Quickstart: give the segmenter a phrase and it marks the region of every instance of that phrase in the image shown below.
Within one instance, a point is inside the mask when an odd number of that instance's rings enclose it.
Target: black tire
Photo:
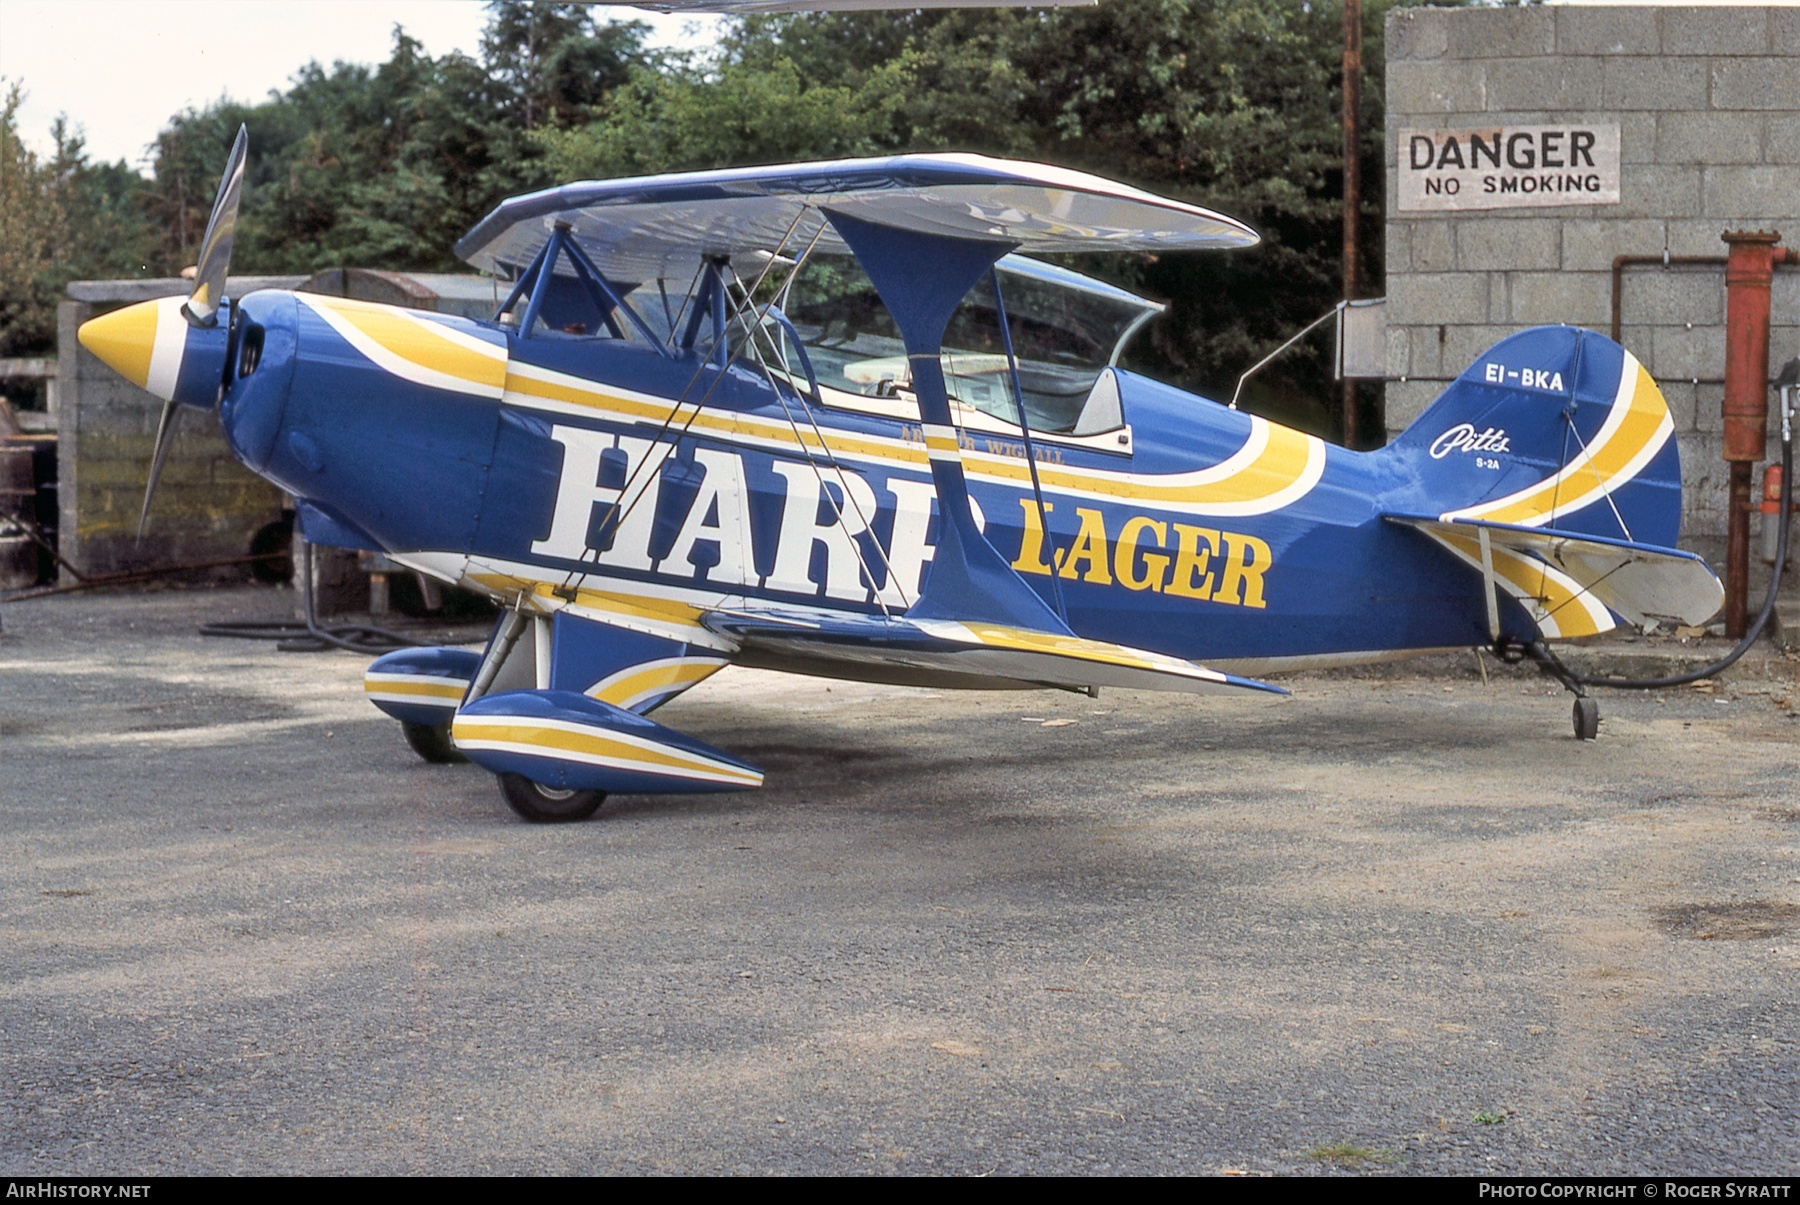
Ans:
[[[563,823],[583,820],[593,815],[605,800],[605,793],[597,790],[562,791],[537,783],[518,774],[504,773],[498,775],[501,793],[508,805],[522,818],[532,823]]]
[[[1598,738],[1599,710],[1597,700],[1590,697],[1575,698],[1573,709],[1573,726],[1576,739],[1583,741],[1592,741]]]
[[[402,730],[408,745],[422,760],[432,764],[452,764],[466,762],[466,758],[455,746],[450,734],[450,722],[446,721],[438,725],[430,725],[402,722]]]
[[[268,585],[290,583],[294,574],[291,554],[294,520],[291,514],[263,526],[255,533],[249,548],[249,555],[260,558],[250,563],[251,576],[260,583]]]

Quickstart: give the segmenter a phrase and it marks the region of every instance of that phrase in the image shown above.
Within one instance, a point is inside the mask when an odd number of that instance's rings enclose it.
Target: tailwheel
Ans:
[[[409,746],[423,761],[434,764],[451,764],[467,762],[466,757],[456,748],[450,734],[450,721],[446,720],[442,724],[430,725],[402,721],[402,732]]]
[[[1597,700],[1587,695],[1581,679],[1541,640],[1521,644],[1513,639],[1496,642],[1495,653],[1507,661],[1516,661],[1528,656],[1546,676],[1552,677],[1575,696],[1572,714],[1574,734],[1579,741],[1594,741],[1598,736],[1599,710]]]
[[[1583,696],[1575,699],[1573,706],[1573,726],[1576,739],[1583,741],[1593,741],[1598,737],[1599,711],[1597,700],[1591,697]]]
[[[498,775],[501,793],[508,805],[522,818],[533,823],[561,823],[583,820],[593,815],[605,800],[605,793],[597,790],[561,790],[538,783],[516,773],[502,773]]]

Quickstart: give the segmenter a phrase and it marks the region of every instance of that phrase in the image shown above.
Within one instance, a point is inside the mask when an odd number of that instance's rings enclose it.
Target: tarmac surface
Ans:
[[[393,1173],[925,1173],[1776,1174],[1800,1167],[1800,662],[1760,650],[1723,681],[1651,695],[1605,694],[1598,742],[1572,739],[1567,696],[1544,678],[1463,655],[1390,671],[1293,678],[1283,702],[1125,693],[939,694],[726,670],[657,716],[766,768],[761,792],[682,798],[618,797],[587,824],[537,827],[517,821],[479,768],[421,764],[359,690],[364,657],[199,637],[197,622],[289,613],[291,594],[240,590],[50,597],[0,609],[0,1174]],[[1680,646],[1644,644],[1589,655],[1666,659]]]

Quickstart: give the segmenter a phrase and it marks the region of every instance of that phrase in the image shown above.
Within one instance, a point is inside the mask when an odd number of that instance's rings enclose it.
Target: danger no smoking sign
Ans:
[[[1507,126],[1452,130],[1401,129],[1396,150],[1399,210],[1414,211],[1617,204],[1620,199],[1620,127],[1616,122],[1559,125]]]

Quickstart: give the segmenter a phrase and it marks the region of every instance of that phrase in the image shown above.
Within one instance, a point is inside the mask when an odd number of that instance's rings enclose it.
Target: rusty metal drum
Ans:
[[[39,557],[37,545],[27,535],[27,525],[33,522],[36,487],[33,465],[33,449],[29,446],[0,442],[0,589],[14,589],[36,585],[39,575]]]

